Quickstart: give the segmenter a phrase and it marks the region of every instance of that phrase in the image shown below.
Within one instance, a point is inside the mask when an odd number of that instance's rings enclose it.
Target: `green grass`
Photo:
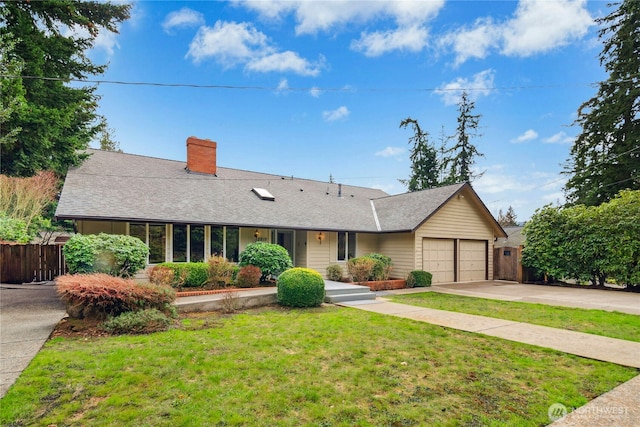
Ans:
[[[210,314],[183,320],[181,329],[144,336],[127,336],[86,339],[56,338],[48,342],[0,403],[0,425],[139,426],[334,426],[503,425],[538,426],[550,423],[546,410],[556,402],[575,408],[638,374],[635,369],[567,355],[555,351],[431,325],[425,323],[346,308],[326,307],[317,309],[287,310],[272,308],[224,317]]]
[[[551,306],[544,304],[504,301],[432,292],[425,292],[413,294],[397,295],[390,299],[395,302],[437,309],[485,316],[534,324],[593,334],[632,341],[640,342],[640,316],[631,314],[599,310]]]

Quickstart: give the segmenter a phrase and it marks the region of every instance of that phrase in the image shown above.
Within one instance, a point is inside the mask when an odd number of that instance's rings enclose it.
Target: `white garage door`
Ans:
[[[423,238],[423,270],[429,272],[433,275],[432,279],[432,283],[437,283],[452,282],[455,280],[454,267],[454,241],[450,239],[435,239]]]
[[[460,240],[460,281],[486,280],[486,268],[487,264],[486,259],[486,241],[464,240]]]

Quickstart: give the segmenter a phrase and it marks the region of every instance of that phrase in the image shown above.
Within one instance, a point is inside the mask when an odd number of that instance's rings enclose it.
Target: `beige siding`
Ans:
[[[265,229],[263,228],[259,229],[253,228],[240,228],[240,233],[239,252],[241,253],[245,249],[248,244],[253,243],[257,241],[261,241],[270,243],[271,233],[269,229]],[[255,237],[256,229],[259,234],[258,238]]]
[[[330,264],[336,262],[337,254],[337,233],[333,232],[322,232],[325,236],[324,240],[321,242],[315,238],[317,232],[307,232],[307,268],[313,269],[317,271],[326,279],[326,267]],[[337,263],[342,265],[344,271],[345,262]]]
[[[295,234],[295,267],[307,267],[307,263],[308,235],[310,233],[303,231],[297,231]]]
[[[362,256],[371,253],[375,252],[379,252],[379,245],[378,245],[380,237],[379,235],[368,233],[357,233],[356,238],[356,256]]]
[[[414,235],[411,233],[400,233],[396,234],[384,234],[379,236],[379,245],[378,252],[391,258],[393,265],[393,269],[390,277],[395,278],[405,279],[410,271],[415,269],[413,249],[414,247]]]
[[[106,221],[78,220],[76,224],[78,233],[83,234],[97,234],[101,233],[114,234],[126,234],[126,222]]]
[[[492,227],[477,205],[471,201],[472,197],[455,197],[448,202],[416,231],[415,248],[415,265],[419,267],[422,263],[423,247],[422,249],[423,238],[442,238],[486,241],[488,246],[487,261],[487,277],[493,277],[493,242],[494,236]]]

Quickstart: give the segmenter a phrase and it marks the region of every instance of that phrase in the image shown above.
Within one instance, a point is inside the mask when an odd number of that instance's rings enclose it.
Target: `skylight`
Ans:
[[[275,201],[275,197],[267,190],[262,188],[252,188],[252,191],[262,200]]]

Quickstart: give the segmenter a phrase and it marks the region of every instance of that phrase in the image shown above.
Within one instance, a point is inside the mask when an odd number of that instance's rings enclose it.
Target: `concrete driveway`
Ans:
[[[64,305],[56,294],[54,282],[49,282],[39,285],[0,285],[0,398],[4,396],[9,388],[28,365],[49,337],[56,325],[66,314]]]
[[[586,289],[541,285],[525,284],[503,281],[484,281],[479,282],[451,283],[434,285],[429,288],[418,288],[394,291],[398,293],[406,293],[430,291],[510,301],[515,301],[602,310],[621,312],[640,315],[640,293],[624,292],[613,290]]]

